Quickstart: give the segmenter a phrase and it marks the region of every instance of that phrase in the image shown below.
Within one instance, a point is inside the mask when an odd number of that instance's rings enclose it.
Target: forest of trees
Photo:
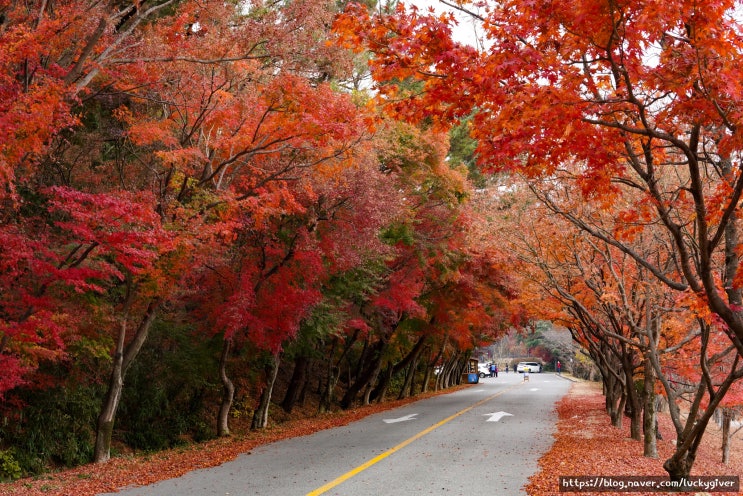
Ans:
[[[452,18],[392,3],[379,5],[303,0],[271,2],[160,0],[134,2],[77,0],[0,0],[0,414],[0,479],[111,458],[113,449],[154,450],[232,433],[237,420],[249,416],[248,429],[263,429],[278,409],[287,414],[310,403],[319,413],[455,385],[471,352],[511,331],[531,331],[538,320],[563,326],[600,371],[611,421],[619,426],[628,416],[633,438],[644,439],[645,456],[656,457],[656,406],[664,396],[676,430],[676,450],[664,467],[675,480],[689,475],[706,425],[720,411],[729,423],[743,404],[743,277],[738,213],[743,187],[743,86],[740,29],[734,1],[619,2],[596,0],[459,4],[456,10],[479,23],[482,38],[476,46],[451,41]]]
[[[45,0],[30,2],[0,1],[0,202],[0,318],[1,478],[6,479],[59,467],[109,459],[113,450],[150,451],[230,433],[234,421],[249,417],[247,428],[264,429],[276,408],[290,414],[298,405],[323,412],[459,384],[462,366],[474,348],[525,318],[502,256],[491,243],[473,243],[480,215],[468,201],[473,191],[466,162],[473,160],[464,136],[458,158],[449,152],[448,134],[430,124],[409,124],[386,117],[364,86],[366,58],[332,43],[331,22],[342,6],[314,0],[267,3],[155,0],[133,3]]]

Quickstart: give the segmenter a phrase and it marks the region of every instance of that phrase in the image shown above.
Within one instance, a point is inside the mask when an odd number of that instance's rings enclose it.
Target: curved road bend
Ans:
[[[370,416],[348,425],[263,446],[220,466],[193,471],[181,477],[108,494],[154,496],[218,495],[223,496],[351,495],[356,496],[403,495],[473,495],[477,494],[526,495],[522,488],[537,470],[537,460],[550,448],[557,418],[554,405],[569,389],[571,382],[552,373],[530,374],[529,382],[523,382],[521,374],[501,374],[496,378],[484,378],[480,383],[459,391],[430,398]]]

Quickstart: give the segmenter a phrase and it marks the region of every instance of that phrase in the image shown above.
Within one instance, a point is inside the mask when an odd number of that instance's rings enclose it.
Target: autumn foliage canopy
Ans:
[[[175,443],[180,433],[167,440],[143,440],[135,426],[147,409],[128,407],[127,381],[151,391],[153,405],[164,390],[176,415],[189,415],[189,430],[218,415],[220,434],[238,409],[255,410],[254,426],[265,422],[278,367],[298,370],[281,405],[290,412],[309,380],[303,366],[323,376],[322,409],[344,404],[384,397],[389,384],[372,374],[353,379],[340,371],[388,369],[410,377],[405,396],[428,386],[434,366],[447,361],[453,372],[475,347],[523,318],[511,305],[517,292],[495,247],[474,246],[470,236],[476,218],[467,203],[472,191],[465,166],[447,160],[448,141],[444,126],[401,122],[383,110],[364,88],[362,62],[329,32],[339,8],[331,2],[304,0],[276,3],[191,1],[91,2],[83,0],[0,1],[0,370],[0,396],[4,415],[17,421],[6,442],[29,454],[42,448],[28,445],[35,409],[43,406],[80,425],[63,427],[80,433],[75,446],[54,463],[108,459],[112,439],[126,431],[146,446]],[[86,411],[68,416],[68,401]]]

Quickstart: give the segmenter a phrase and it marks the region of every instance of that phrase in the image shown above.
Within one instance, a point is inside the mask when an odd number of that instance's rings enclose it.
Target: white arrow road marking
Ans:
[[[520,386],[521,382],[508,387],[465,408],[431,426],[419,432],[406,440],[343,474],[322,486],[306,494],[306,496],[320,496],[332,489],[385,459],[391,455],[458,417],[474,409],[515,388]]]
[[[537,391],[540,389],[538,388],[531,388],[530,391]]]
[[[388,423],[394,423],[406,421],[411,420],[415,420],[414,417],[418,414],[416,413],[412,414],[410,414],[405,416],[394,419],[383,419],[383,422]]]
[[[514,416],[511,414],[503,411],[499,411],[494,413],[484,414],[484,416],[490,416],[490,418],[486,420],[489,422],[495,422],[499,421],[502,417],[507,416]]]

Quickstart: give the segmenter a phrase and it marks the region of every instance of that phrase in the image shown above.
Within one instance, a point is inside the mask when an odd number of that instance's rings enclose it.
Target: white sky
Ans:
[[[428,8],[432,7],[436,13],[449,12],[453,12],[459,24],[453,27],[453,37],[455,41],[469,44],[474,46],[478,46],[477,42],[478,38],[482,35],[481,30],[478,35],[477,23],[472,17],[456,10],[443,3],[438,0],[400,0],[406,5],[416,5],[422,13],[426,12]]]

